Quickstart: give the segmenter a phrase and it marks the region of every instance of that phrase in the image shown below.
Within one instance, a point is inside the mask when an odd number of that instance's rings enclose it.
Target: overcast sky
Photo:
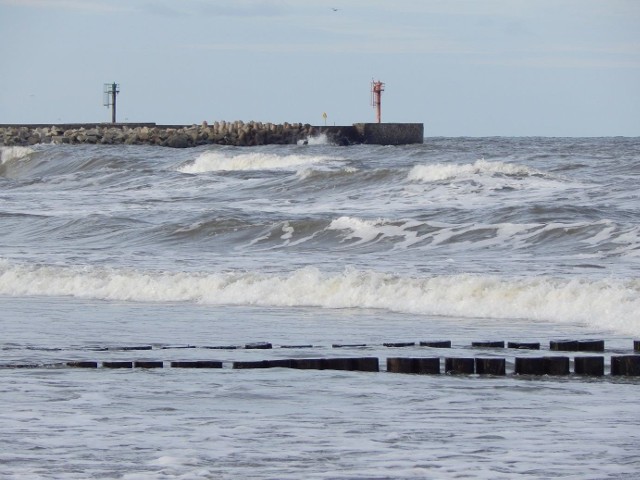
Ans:
[[[119,82],[118,121],[187,124],[219,120],[323,123],[323,111],[331,125],[375,120],[369,94],[372,77],[386,83],[381,105],[383,122],[424,122],[426,136],[640,136],[640,0],[174,0],[0,0],[0,123],[109,122],[110,111],[102,105],[103,83]]]

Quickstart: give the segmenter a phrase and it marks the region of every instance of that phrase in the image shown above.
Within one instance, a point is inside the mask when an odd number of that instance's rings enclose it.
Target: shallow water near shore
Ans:
[[[316,141],[301,145],[250,148],[206,147],[178,150],[139,146],[38,146],[2,148],[0,160],[0,365],[28,365],[32,368],[0,368],[0,465],[6,478],[591,478],[632,479],[640,473],[637,395],[640,379],[608,376],[610,355],[633,353],[633,339],[640,338],[640,243],[638,181],[640,164],[639,139],[435,139],[403,147],[356,146],[343,148]],[[512,375],[514,356],[547,355],[549,339],[605,339],[606,377],[520,377]],[[506,357],[507,377],[395,374],[384,371],[386,358],[401,356]],[[368,356],[380,358],[382,372],[308,371],[288,369],[233,370],[234,360]],[[221,360],[223,369],[78,369],[55,366],[72,360]],[[540,341],[542,352],[469,348],[477,340]],[[452,349],[383,347],[384,342],[416,342],[451,339]],[[272,350],[214,350],[204,347],[273,342]],[[101,350],[100,347],[152,346],[151,351]],[[331,348],[340,343],[367,347]],[[313,348],[278,348],[311,344]]]

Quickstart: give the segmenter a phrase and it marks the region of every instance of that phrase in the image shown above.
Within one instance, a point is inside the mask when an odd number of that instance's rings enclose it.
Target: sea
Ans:
[[[640,138],[425,138],[424,144],[399,146],[337,146],[321,136],[296,145],[247,147],[206,146],[184,149],[129,145],[42,145],[0,148],[0,478],[5,479],[629,479],[640,478],[640,378],[609,375],[611,355],[633,354],[633,340],[640,340]],[[534,376],[513,374],[515,357],[557,355],[548,346],[557,339],[605,339],[605,376]],[[386,371],[387,357],[505,357],[507,376],[398,374]],[[254,359],[378,357],[380,372],[274,368],[234,370],[233,363]],[[164,368],[71,368],[67,361],[152,361],[163,361]],[[540,351],[471,347],[473,341],[540,342]],[[198,369],[170,368],[170,361],[218,360],[224,368]],[[451,349],[424,348],[418,342],[450,340]],[[270,342],[272,349],[244,348],[255,342]],[[390,347],[385,344],[414,342],[414,346]],[[572,358],[588,354],[559,352]]]

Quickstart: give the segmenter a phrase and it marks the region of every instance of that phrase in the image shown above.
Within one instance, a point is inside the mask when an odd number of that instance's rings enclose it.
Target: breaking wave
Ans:
[[[269,170],[288,170],[292,171],[318,164],[335,161],[338,159],[327,156],[317,155],[299,155],[295,154],[285,155],[280,155],[268,153],[245,153],[231,156],[216,152],[205,152],[200,155],[192,162],[183,165],[178,168],[180,172],[193,174],[222,171],[246,171]]]
[[[217,305],[252,305],[281,307],[374,308],[405,313],[473,318],[519,319],[579,323],[595,328],[633,335],[640,335],[640,280],[593,279],[560,279],[548,276],[532,278],[510,278],[498,276],[465,274],[418,277],[396,275],[348,268],[339,273],[327,273],[311,266],[280,275],[243,271],[220,273],[166,272],[90,267],[67,267],[11,264],[3,260],[0,264],[0,294],[11,296],[71,296],[83,298],[147,302],[189,302]]]
[[[419,165],[415,166],[409,171],[408,178],[411,181],[428,182],[433,182],[463,178],[467,178],[471,176],[486,175],[494,175],[498,174],[502,175],[519,177],[538,176],[544,176],[543,173],[525,166],[500,162],[492,162],[481,159],[472,164],[445,164]]]
[[[331,143],[328,138],[326,134],[322,134],[313,136],[308,136],[306,139],[297,141],[297,145],[330,145]]]
[[[341,232],[342,241],[349,241],[356,245],[391,240],[395,248],[403,248],[419,245],[432,247],[458,245],[468,250],[507,247],[514,249],[542,248],[546,246],[556,249],[568,248],[575,255],[585,258],[597,258],[609,255],[636,257],[640,254],[640,227],[623,228],[608,220],[594,222],[517,224],[513,223],[478,223],[450,224],[434,221],[401,220],[397,221],[381,218],[370,220],[346,216],[342,216],[331,221],[325,229]]]
[[[16,146],[8,147],[3,145],[0,149],[0,165],[8,162],[26,157],[35,152],[35,150],[29,147]]]

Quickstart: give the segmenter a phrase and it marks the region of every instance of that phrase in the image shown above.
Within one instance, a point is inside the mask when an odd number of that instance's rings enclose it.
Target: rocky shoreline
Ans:
[[[241,121],[229,122],[222,121],[211,124],[204,122],[200,125],[183,126],[179,125],[156,125],[152,123],[140,124],[92,124],[42,125],[0,125],[0,144],[6,146],[26,146],[44,143],[59,144],[150,145],[178,148],[184,148],[210,144],[241,146],[249,146],[273,144],[294,144],[320,133],[319,129],[308,124],[292,123],[277,124],[256,122],[245,123]],[[340,144],[348,140],[335,137]]]

